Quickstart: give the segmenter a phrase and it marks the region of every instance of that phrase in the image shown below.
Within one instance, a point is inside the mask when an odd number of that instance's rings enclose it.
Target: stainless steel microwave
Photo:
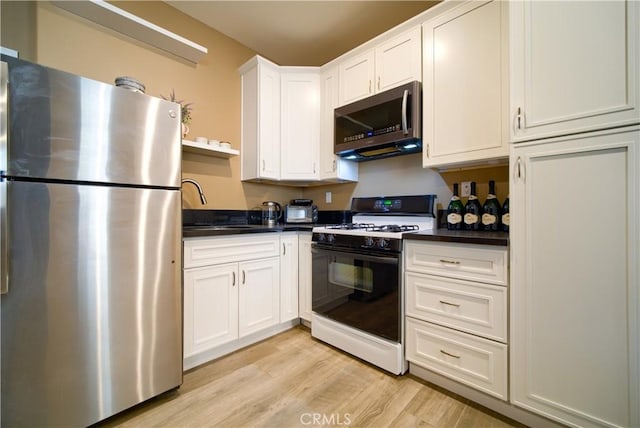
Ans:
[[[422,98],[420,82],[416,81],[383,92],[335,109],[334,114],[334,152],[343,158],[356,161],[361,161],[419,152],[422,150],[421,133]]]

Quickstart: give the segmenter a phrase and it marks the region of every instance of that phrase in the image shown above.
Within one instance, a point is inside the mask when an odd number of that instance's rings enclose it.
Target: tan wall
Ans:
[[[27,37],[36,35],[37,56],[31,59],[45,65],[109,83],[119,76],[132,76],[146,84],[146,93],[153,96],[168,96],[173,88],[178,98],[194,103],[189,138],[200,136],[230,141],[233,148],[240,149],[240,79],[237,68],[253,56],[255,52],[162,2],[157,1],[113,2],[119,7],[208,48],[209,52],[197,66],[69,13],[47,2],[38,2],[36,10],[36,28],[20,28]],[[286,203],[289,199],[303,195],[301,189],[240,182],[240,157],[235,157],[229,160],[186,153],[183,159],[183,177],[196,178],[202,185],[208,200],[206,207],[201,205],[194,187],[186,184],[184,191],[184,208],[235,209],[251,209],[268,199]],[[7,19],[18,12],[9,11]]]
[[[20,55],[20,58],[31,61],[35,61],[36,57],[36,34],[35,30],[36,22],[36,3],[23,1],[19,2],[15,1],[0,1],[0,45],[18,51]],[[26,31],[24,29],[29,29],[34,31]]]

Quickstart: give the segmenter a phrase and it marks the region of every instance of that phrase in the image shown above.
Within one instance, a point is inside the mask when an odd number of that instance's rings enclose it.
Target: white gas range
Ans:
[[[419,195],[370,198],[352,198],[353,223],[313,228],[312,238],[313,269],[312,290],[312,335],[317,338],[395,374],[402,374],[406,369],[402,340],[404,315],[402,281],[402,238],[403,234],[436,228],[436,220],[434,215],[435,195]]]

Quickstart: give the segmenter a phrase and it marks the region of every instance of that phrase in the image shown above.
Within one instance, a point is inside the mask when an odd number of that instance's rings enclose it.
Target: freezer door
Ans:
[[[178,188],[180,184],[181,140],[181,125],[180,106],[175,103],[16,59],[4,58],[9,65],[9,91],[8,176],[95,182],[105,182]]]
[[[182,316],[180,194],[178,190],[143,189],[12,181],[8,183],[9,261],[9,292],[1,296],[1,354],[2,426],[86,426],[181,384],[182,380]]]

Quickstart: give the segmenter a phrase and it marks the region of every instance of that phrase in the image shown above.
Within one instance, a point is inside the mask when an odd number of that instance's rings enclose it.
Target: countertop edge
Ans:
[[[462,243],[480,245],[509,246],[509,234],[506,232],[477,232],[455,231],[450,231],[446,229],[438,229],[431,231],[424,231],[407,233],[403,234],[403,240],[409,240]]]

